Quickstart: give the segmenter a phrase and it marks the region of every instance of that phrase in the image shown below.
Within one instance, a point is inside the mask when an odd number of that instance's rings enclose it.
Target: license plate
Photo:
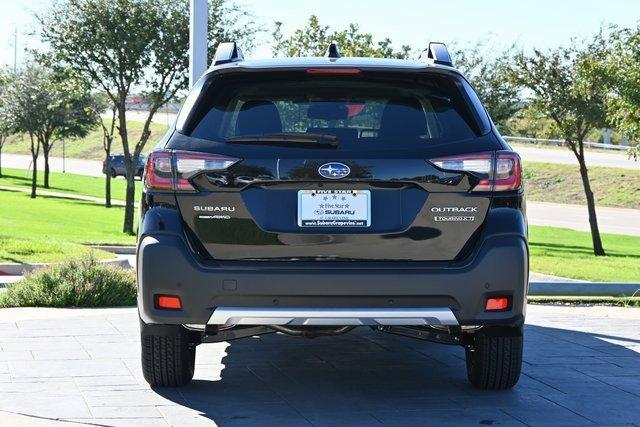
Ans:
[[[299,190],[298,195],[298,226],[303,227],[369,227],[371,222],[370,215],[371,195],[369,190]]]

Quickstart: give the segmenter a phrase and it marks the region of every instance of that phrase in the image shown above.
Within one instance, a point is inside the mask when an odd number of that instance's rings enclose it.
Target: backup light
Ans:
[[[161,150],[151,153],[147,160],[145,176],[145,184],[146,188],[156,190],[170,190],[194,192],[196,191],[189,180],[199,173],[207,171],[223,171],[241,160],[241,159],[215,154],[193,152]]]
[[[479,179],[477,184],[472,190],[473,192],[494,191],[512,191],[521,188],[522,172],[520,157],[516,153],[509,151],[498,151],[494,153],[492,152],[474,153],[431,159],[429,162],[443,170],[450,171],[471,173]]]

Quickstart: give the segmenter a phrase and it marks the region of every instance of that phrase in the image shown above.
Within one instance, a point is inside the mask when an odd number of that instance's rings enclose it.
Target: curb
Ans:
[[[119,255],[135,255],[136,251],[136,246],[129,246],[107,245],[88,245],[89,247]]]
[[[0,275],[17,276],[21,276],[28,272],[41,268],[55,265],[55,263],[20,264],[14,263],[10,264],[0,264]],[[127,269],[132,268],[128,260],[124,258],[117,258],[112,260],[101,260],[100,262],[105,265],[114,266]]]
[[[596,297],[628,297],[640,295],[640,283],[621,283],[607,282],[603,283],[593,282],[530,282],[528,296],[557,296]]]

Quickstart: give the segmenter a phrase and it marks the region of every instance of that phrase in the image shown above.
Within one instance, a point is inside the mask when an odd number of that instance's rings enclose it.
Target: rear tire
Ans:
[[[513,387],[518,381],[521,372],[523,345],[522,327],[515,328],[484,328],[473,334],[473,344],[466,348],[466,361],[468,380],[476,387],[489,390],[507,389]]]
[[[148,325],[141,321],[141,353],[142,369],[145,380],[153,387],[174,387],[186,385],[193,377],[195,364],[196,344],[191,340],[189,331],[181,325]]]
[[[116,178],[117,177],[117,173],[116,173],[115,169],[112,168],[111,171],[111,176],[112,178]]]

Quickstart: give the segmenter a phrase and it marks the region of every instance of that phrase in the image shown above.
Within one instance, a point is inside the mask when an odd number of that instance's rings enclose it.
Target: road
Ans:
[[[574,155],[568,148],[558,149],[549,149],[532,147],[519,145],[514,145],[513,149],[518,152],[524,161],[579,165]],[[619,168],[640,170],[640,162],[627,158],[626,154],[622,153],[609,153],[586,151],[585,156],[587,165],[592,166],[615,167]]]
[[[359,328],[343,336],[309,339],[270,334],[242,340],[198,346],[194,382],[179,389],[150,389],[141,374],[138,316],[135,308],[107,309],[62,309],[32,308],[0,310],[0,402],[1,420],[9,424],[56,420],[70,421],[84,425],[130,425],[331,426],[552,425],[637,425],[640,420],[640,309],[616,307],[572,307],[528,305],[523,371],[519,382],[513,390],[492,392],[473,389],[466,380],[463,349]]]
[[[527,211],[528,221],[530,225],[538,225],[560,227],[584,231],[590,231],[588,220],[588,213],[586,205],[574,205],[539,202],[527,201]],[[604,207],[596,207],[599,228],[601,232],[606,233],[624,234],[631,235],[640,236],[640,209],[631,209]]]
[[[50,170],[53,172],[62,172],[64,163],[66,172],[70,173],[93,176],[103,176],[102,171],[102,161],[76,159],[68,158],[64,160],[59,157],[51,157],[49,160]],[[2,154],[2,166],[7,168],[26,169],[30,169],[32,162],[31,156],[27,155],[13,154]],[[38,170],[41,171],[44,169],[44,161],[41,155],[38,161]]]

